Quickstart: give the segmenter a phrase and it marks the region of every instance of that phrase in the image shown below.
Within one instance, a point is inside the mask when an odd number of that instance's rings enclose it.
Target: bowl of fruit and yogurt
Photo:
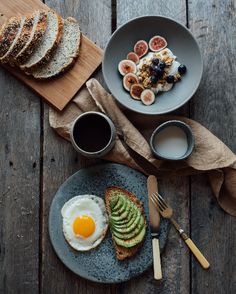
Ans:
[[[175,83],[179,82],[184,74],[185,74],[187,69],[185,65],[179,62],[174,54],[167,46],[167,41],[163,37],[156,35],[150,39],[148,43],[144,40],[140,40],[135,43],[133,50],[127,54],[126,59],[119,61],[118,68],[119,72],[123,77],[123,85],[125,90],[129,91],[132,98],[136,100],[141,100],[144,105],[149,105],[154,104],[157,94],[171,90]]]

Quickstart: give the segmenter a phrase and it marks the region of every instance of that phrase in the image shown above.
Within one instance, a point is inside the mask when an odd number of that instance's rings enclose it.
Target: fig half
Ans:
[[[123,84],[124,88],[128,91],[130,91],[130,89],[133,84],[137,84],[139,81],[137,76],[133,73],[130,73],[126,74],[123,78]]]
[[[140,58],[146,54],[147,54],[148,50],[148,46],[147,42],[143,40],[139,40],[134,46],[134,51],[138,56]]]
[[[167,41],[162,37],[157,35],[157,36],[152,37],[149,42],[149,47],[151,51],[155,52],[165,49],[167,45]]]
[[[132,98],[136,100],[140,100],[141,94],[143,92],[144,88],[142,85],[138,84],[133,84],[130,89],[130,94]]]
[[[140,63],[139,62],[139,57],[136,53],[132,52],[129,52],[127,55],[127,59],[132,61],[136,64]]]
[[[127,74],[128,73],[135,73],[136,71],[136,65],[133,61],[125,59],[125,60],[120,61],[118,67],[118,69],[121,75],[123,76]]]
[[[140,95],[141,101],[144,103],[142,104],[148,105],[152,105],[150,104],[154,103],[155,99],[155,95],[153,91],[149,89],[144,89],[146,90],[142,91],[141,96]]]

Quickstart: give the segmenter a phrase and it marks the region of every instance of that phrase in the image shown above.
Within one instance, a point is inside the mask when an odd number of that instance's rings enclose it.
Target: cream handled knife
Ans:
[[[162,279],[162,274],[161,263],[160,254],[159,239],[159,235],[160,217],[159,213],[152,202],[150,197],[154,192],[158,192],[158,188],[156,176],[150,175],[147,180],[148,196],[149,209],[150,223],[152,240],[153,252],[153,259],[154,273],[154,277],[157,281],[158,280]]]

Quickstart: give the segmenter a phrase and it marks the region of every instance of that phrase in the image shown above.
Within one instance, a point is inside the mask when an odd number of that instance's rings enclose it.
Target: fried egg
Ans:
[[[65,238],[70,245],[72,247],[76,250],[81,251],[87,251],[98,246],[101,242],[105,236],[106,232],[108,228],[108,217],[106,212],[105,205],[103,199],[94,195],[82,195],[78,196],[75,196],[65,203],[61,210],[63,221],[63,231]]]

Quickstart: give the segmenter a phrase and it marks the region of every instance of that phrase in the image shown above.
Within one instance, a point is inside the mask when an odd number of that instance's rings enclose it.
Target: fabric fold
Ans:
[[[222,208],[231,215],[236,216],[236,156],[225,144],[199,123],[189,118],[167,115],[155,117],[150,124],[150,119],[140,117],[140,115],[136,115],[136,121],[133,114],[124,114],[117,104],[114,99],[100,84],[96,79],[90,79],[82,90],[78,92],[73,100],[62,113],[50,108],[49,117],[50,126],[62,137],[69,140],[69,132],[74,119],[79,115],[84,112],[93,110],[103,112],[111,118],[115,125],[117,130],[116,142],[114,147],[103,159],[127,165],[146,174],[154,174],[159,177],[191,175],[202,173],[207,173],[213,192]],[[195,138],[195,147],[193,152],[190,157],[183,161],[175,162],[160,160],[154,157],[149,146],[149,140],[151,132],[161,123],[171,119],[177,119],[185,122],[192,128]]]

